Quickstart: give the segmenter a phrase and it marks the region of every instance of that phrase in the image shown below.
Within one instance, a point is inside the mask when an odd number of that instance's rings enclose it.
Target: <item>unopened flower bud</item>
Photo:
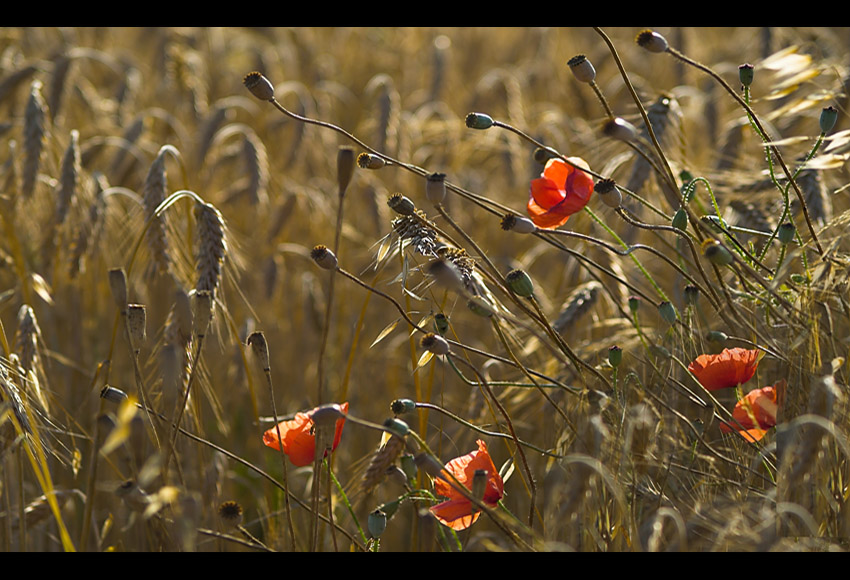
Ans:
[[[537,228],[535,224],[529,219],[513,214],[506,214],[501,221],[501,226],[504,231],[513,231],[517,233],[526,234],[535,232]]]
[[[634,141],[637,137],[637,129],[629,122],[619,117],[607,120],[603,126],[603,134],[611,138],[617,139],[626,142]]]
[[[246,75],[243,80],[244,84],[254,96],[261,100],[268,101],[272,100],[274,97],[274,88],[270,81],[265,76],[258,72],[254,71]]]
[[[828,106],[822,110],[819,121],[821,132],[825,134],[832,130],[837,122],[838,112],[834,106]]]
[[[640,32],[636,37],[635,42],[641,47],[651,52],[658,53],[665,52],[669,47],[667,40],[660,34],[654,31],[646,29]]]
[[[683,208],[679,208],[674,215],[672,222],[672,226],[682,231],[686,231],[688,224],[688,214]]]
[[[622,194],[613,179],[602,179],[595,184],[594,189],[604,204],[615,209],[621,206],[622,200]]]
[[[661,316],[668,324],[673,325],[677,320],[677,313],[675,308],[670,301],[662,301],[659,306],[659,312]]]
[[[706,339],[710,342],[718,343],[721,344],[725,343],[728,339],[728,335],[726,333],[719,331],[710,331],[706,333]]]
[[[582,53],[571,58],[567,63],[576,79],[580,82],[586,83],[590,83],[594,81],[596,76],[596,72],[591,62]]]
[[[426,196],[429,201],[435,205],[442,203],[446,195],[445,179],[446,175],[443,173],[432,173],[427,176],[426,185]]]
[[[617,368],[621,364],[622,360],[622,348],[616,345],[609,347],[608,360],[612,367]]]
[[[358,166],[363,169],[371,169],[373,170],[382,168],[387,165],[387,162],[382,158],[376,155],[364,152],[358,155],[357,160]]]
[[[321,244],[314,246],[310,253],[311,257],[322,269],[333,270],[337,268],[338,262],[336,257],[332,250]]]
[[[733,258],[730,252],[721,243],[709,238],[703,244],[703,254],[713,263],[717,265],[723,266],[731,264],[733,262]]]
[[[781,243],[786,244],[790,243],[793,239],[796,233],[796,230],[794,226],[791,222],[784,222],[780,227],[778,233],[778,237]]]
[[[387,203],[390,208],[397,213],[404,216],[409,216],[414,214],[416,208],[414,202],[402,194],[400,193],[395,193],[388,198]]]
[[[450,348],[446,339],[439,335],[432,333],[426,333],[420,341],[420,345],[425,349],[437,355],[445,355],[450,352]]]
[[[754,67],[750,64],[746,63],[741,65],[740,65],[738,69],[739,73],[739,79],[743,87],[749,87],[752,83],[754,79]]]
[[[343,146],[338,149],[337,164],[338,191],[343,194],[347,188],[351,180],[353,173],[355,160],[353,148]]]
[[[534,291],[534,285],[532,280],[528,274],[524,271],[519,269],[513,269],[506,276],[506,281],[509,287],[517,296],[524,297],[529,297],[533,295]]]
[[[490,128],[494,123],[493,118],[486,114],[473,112],[468,114],[465,121],[468,128],[477,129],[481,130]]]
[[[631,312],[633,314],[637,313],[640,303],[640,297],[632,295],[628,299],[628,305]]]

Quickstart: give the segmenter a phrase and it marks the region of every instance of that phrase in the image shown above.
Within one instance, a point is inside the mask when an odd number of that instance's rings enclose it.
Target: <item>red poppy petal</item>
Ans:
[[[688,368],[705,388],[710,391],[737,386],[750,380],[755,374],[758,364],[764,353],[757,349],[750,350],[741,348],[725,349],[719,355],[700,355],[690,364]]]
[[[559,158],[550,158],[544,166],[543,177],[547,178],[560,185],[564,184],[568,178],[575,170],[574,166],[565,162]],[[574,162],[581,158],[567,158]]]
[[[430,508],[430,511],[440,523],[458,531],[468,528],[480,517],[480,511],[472,513],[472,503],[466,500],[453,499],[434,506]]]
[[[529,217],[536,226],[545,229],[553,229],[559,227],[568,221],[571,214],[567,213],[563,214],[556,211],[549,211],[542,208],[535,203],[533,199],[529,199],[527,208]]]
[[[545,177],[532,179],[530,189],[530,200],[534,200],[534,202],[542,208],[548,210],[565,199],[566,192],[557,182]]]

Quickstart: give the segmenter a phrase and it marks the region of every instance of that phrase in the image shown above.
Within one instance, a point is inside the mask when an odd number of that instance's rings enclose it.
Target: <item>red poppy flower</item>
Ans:
[[[485,470],[487,474],[487,482],[482,501],[490,507],[495,507],[504,495],[504,482],[495,467],[483,440],[477,440],[478,450],[456,458],[446,464],[445,469],[456,477],[459,482],[471,490],[472,481],[476,470]],[[480,515],[480,511],[473,512],[473,503],[468,499],[450,483],[451,479],[447,476],[448,481],[438,477],[435,481],[435,494],[448,498],[448,500],[430,508],[431,513],[443,524],[455,530],[463,530],[472,525]]]
[[[280,439],[278,439],[277,428],[273,427],[263,433],[263,444],[279,451],[281,440],[283,444],[283,451],[294,465],[300,467],[313,464],[316,441],[313,421],[311,416],[315,409],[307,413],[298,412],[292,420],[281,422],[278,426],[280,430]],[[345,418],[341,417],[336,422],[332,451],[336,449],[340,441]],[[339,406],[343,414],[348,412],[349,403],[345,402]]]
[[[707,390],[712,391],[736,386],[747,382],[753,377],[764,352],[757,349],[751,350],[740,348],[724,349],[719,355],[700,355],[689,365],[688,370],[695,375],[698,380]]]
[[[529,197],[527,208],[529,217],[539,228],[554,229],[564,224],[570,216],[584,208],[590,199],[594,186],[593,180],[590,175],[559,158],[552,158],[547,161],[542,176],[531,181]],[[570,156],[569,161],[577,167],[589,169],[588,165],[583,159]]]
[[[751,391],[741,400],[736,404],[732,414],[737,423],[721,423],[720,428],[722,432],[738,431],[744,438],[751,442],[759,441],[771,427],[776,426],[777,413],[784,400],[786,381],[782,379],[774,385]]]

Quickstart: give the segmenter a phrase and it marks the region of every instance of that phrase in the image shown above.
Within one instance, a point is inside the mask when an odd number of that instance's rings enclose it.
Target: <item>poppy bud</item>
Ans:
[[[145,306],[140,304],[133,304],[128,305],[127,318],[129,333],[135,347],[137,348],[145,342],[146,338],[146,313]]]
[[[448,354],[450,350],[448,342],[441,336],[433,333],[426,333],[420,341],[420,345],[427,350],[437,355],[444,355]]]
[[[391,404],[391,409],[393,413],[397,416],[408,413],[413,412],[416,408],[416,404],[414,400],[408,399],[395,399]]]
[[[386,515],[380,509],[376,509],[370,513],[367,520],[367,525],[370,535],[374,538],[379,538],[386,529],[387,519]]]
[[[100,394],[101,398],[111,402],[117,403],[121,403],[127,399],[128,399],[128,395],[123,391],[117,388],[107,385],[101,390]]]
[[[721,343],[719,344],[725,343],[728,339],[728,335],[720,331],[710,331],[706,333],[706,339],[710,342]]]
[[[648,29],[642,31],[637,35],[635,40],[638,45],[650,52],[659,53],[667,51],[669,47],[667,40],[657,32]]]
[[[603,126],[603,134],[611,138],[617,139],[626,142],[630,142],[635,140],[637,136],[637,130],[631,123],[619,117],[616,117],[605,122]]]
[[[582,53],[571,58],[567,63],[576,79],[580,82],[589,83],[595,81],[596,73],[595,69],[589,60]]]
[[[506,214],[501,221],[501,226],[504,231],[513,231],[517,233],[526,234],[536,231],[537,227],[530,219],[513,214]]]
[[[337,162],[337,169],[338,189],[340,194],[344,193],[348,186],[353,175],[355,158],[353,149],[349,147],[341,147],[338,149]]]
[[[628,299],[628,305],[630,310],[633,315],[637,313],[640,303],[640,297],[632,295]]]
[[[330,249],[325,246],[320,244],[315,246],[310,253],[312,259],[321,267],[328,270],[334,270],[338,265],[337,259],[334,253]]]
[[[672,226],[682,231],[686,231],[688,224],[688,214],[683,208],[679,208],[674,215],[672,222]]]
[[[697,286],[689,284],[685,287],[684,291],[684,295],[687,303],[691,305],[695,305],[697,301],[699,295],[699,291]]]
[[[127,308],[128,296],[126,279],[126,275],[123,268],[114,268],[109,270],[108,277],[110,287],[114,301],[119,310],[123,312]]]
[[[264,371],[269,370],[270,368],[270,360],[267,342],[263,333],[259,331],[254,332],[248,337],[247,342],[251,347],[257,358],[261,364]]]
[[[739,66],[739,79],[743,87],[749,87],[753,81],[754,77],[754,67],[750,64],[746,63]]]
[[[400,193],[395,193],[389,197],[387,203],[390,208],[397,213],[404,216],[409,216],[414,214],[416,208],[414,202],[402,194]]]
[[[490,317],[494,314],[492,308],[488,305],[484,299],[479,296],[474,296],[468,300],[467,305],[470,311],[481,317]]]
[[[594,189],[597,193],[604,204],[615,209],[621,206],[622,198],[622,194],[613,179],[602,179],[595,184]]]
[[[437,313],[435,316],[435,325],[440,335],[444,335],[448,329],[448,318],[445,314],[441,313]]]
[[[243,520],[243,511],[241,505],[234,501],[226,501],[219,506],[218,513],[221,520],[226,528],[234,528],[240,526]]]
[[[258,72],[254,71],[246,75],[243,80],[244,84],[254,96],[261,100],[270,101],[274,98],[274,88],[270,81],[265,76]]]
[[[514,269],[506,275],[506,279],[508,286],[517,296],[524,297],[529,297],[533,295],[534,291],[534,287],[533,282],[528,274],[522,270],[518,269]]]
[[[707,239],[703,244],[703,254],[714,264],[723,266],[731,264],[733,262],[733,258],[730,252],[721,243],[711,239]]]
[[[621,364],[622,358],[622,348],[618,346],[614,345],[609,348],[608,356],[608,360],[612,367],[617,368]]]
[[[445,179],[446,175],[443,173],[432,173],[427,176],[426,187],[426,196],[429,201],[435,205],[442,203],[445,197],[446,193]]]
[[[659,306],[659,312],[662,317],[668,324],[673,325],[677,320],[677,313],[675,308],[670,301],[662,301]]]
[[[494,120],[488,115],[481,113],[473,113],[475,112],[467,114],[465,121],[468,128],[483,130],[489,128],[494,124]]]
[[[387,162],[379,156],[364,152],[358,155],[357,160],[358,166],[363,169],[371,169],[373,170],[382,168],[387,165]]]
[[[393,434],[403,438],[409,433],[409,426],[405,422],[400,420],[396,418],[391,418],[384,421],[383,426],[390,430]]]
[[[778,237],[781,243],[786,244],[790,243],[793,239],[795,235],[796,231],[794,225],[790,222],[784,222],[780,227],[778,233]]]
[[[551,151],[545,148],[541,147],[537,147],[534,151],[532,157],[535,162],[545,165],[548,160],[554,156]]]
[[[819,121],[821,131],[825,134],[833,129],[837,121],[838,111],[834,106],[829,106],[822,110]]]

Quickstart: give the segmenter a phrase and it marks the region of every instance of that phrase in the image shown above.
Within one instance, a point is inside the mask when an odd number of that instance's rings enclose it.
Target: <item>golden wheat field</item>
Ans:
[[[0,35],[0,551],[232,552],[841,551],[850,548],[850,430],[848,406],[850,296],[847,86],[850,81],[850,30],[830,28],[4,28]]]

